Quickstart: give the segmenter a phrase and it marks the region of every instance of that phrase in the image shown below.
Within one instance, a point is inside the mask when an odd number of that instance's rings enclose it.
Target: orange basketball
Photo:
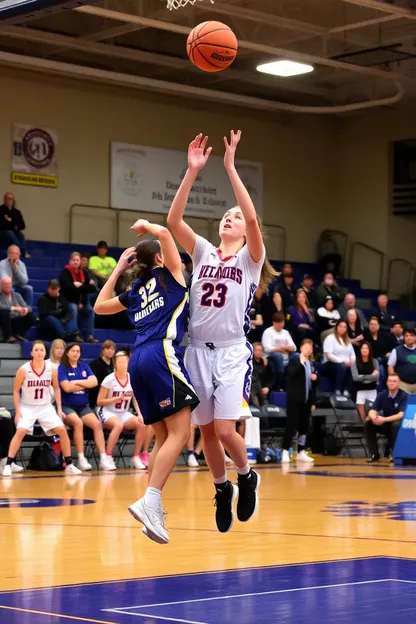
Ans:
[[[218,72],[227,68],[234,60],[237,54],[238,48],[238,42],[236,37],[232,30],[225,24],[215,21],[209,21],[200,24],[193,29],[189,35],[187,41],[187,53],[192,63],[200,69],[207,72]]]

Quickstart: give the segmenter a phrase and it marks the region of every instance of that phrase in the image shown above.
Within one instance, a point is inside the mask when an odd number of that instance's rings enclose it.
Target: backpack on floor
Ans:
[[[58,455],[54,450],[49,442],[42,442],[41,444],[33,449],[29,462],[28,467],[29,470],[42,471],[60,471],[64,470],[63,459],[62,454]]]

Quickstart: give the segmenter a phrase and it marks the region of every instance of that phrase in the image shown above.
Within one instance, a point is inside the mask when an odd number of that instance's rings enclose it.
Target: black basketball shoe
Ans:
[[[216,492],[215,498],[216,514],[216,522],[219,532],[224,533],[228,532],[232,527],[234,520],[234,515],[232,507],[234,501],[238,494],[238,488],[229,481],[224,484],[215,484]]]
[[[252,470],[246,475],[238,475],[238,481],[239,495],[237,507],[237,516],[239,521],[244,522],[248,521],[254,514],[258,506],[258,491],[261,480],[260,475]]]

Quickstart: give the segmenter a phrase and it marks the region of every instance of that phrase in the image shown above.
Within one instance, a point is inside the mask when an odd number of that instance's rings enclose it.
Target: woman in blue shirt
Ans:
[[[101,423],[90,407],[88,390],[96,386],[98,382],[87,363],[80,361],[81,351],[79,344],[68,344],[65,349],[58,371],[58,379],[61,387],[62,403],[62,410],[65,415],[65,424],[72,427],[74,431],[74,441],[78,455],[78,467],[84,471],[92,470],[91,466],[84,456],[84,448],[83,427],[86,426],[93,430],[94,440],[100,455],[100,470],[115,470],[116,466],[111,458],[107,457],[105,450],[105,441]]]
[[[305,291],[302,289],[298,289],[295,298],[294,304],[287,309],[287,312],[290,316],[291,324],[293,328],[293,334],[294,340],[298,348],[303,340],[308,339],[314,339],[315,333],[313,316],[308,304],[308,300]]]

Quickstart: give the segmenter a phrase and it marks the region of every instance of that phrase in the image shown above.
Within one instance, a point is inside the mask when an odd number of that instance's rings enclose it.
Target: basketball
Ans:
[[[187,52],[190,59],[193,64],[200,69],[206,72],[219,72],[229,67],[236,57],[238,49],[238,42],[236,37],[232,30],[225,24],[217,21],[209,21],[200,24],[193,29],[189,35],[187,41]]]

